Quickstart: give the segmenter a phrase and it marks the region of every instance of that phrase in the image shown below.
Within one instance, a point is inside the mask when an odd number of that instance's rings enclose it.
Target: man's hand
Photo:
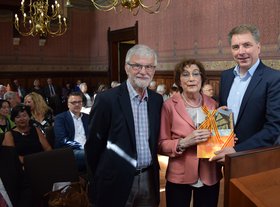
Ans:
[[[209,159],[209,161],[215,161],[220,163],[224,163],[225,161],[225,155],[227,154],[231,154],[236,152],[234,148],[232,147],[227,147],[223,149],[215,152],[215,155],[217,155]]]

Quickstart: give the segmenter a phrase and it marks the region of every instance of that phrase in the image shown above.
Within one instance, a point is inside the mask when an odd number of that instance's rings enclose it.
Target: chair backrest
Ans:
[[[53,183],[58,182],[65,182],[69,181],[73,182],[79,180],[78,170],[77,168],[73,151],[71,148],[62,148],[60,149],[56,149],[49,151],[32,154],[24,157],[24,167],[26,175],[27,181],[29,181],[30,186],[33,193],[33,197],[36,204],[41,202],[44,195],[48,192],[52,190]]]

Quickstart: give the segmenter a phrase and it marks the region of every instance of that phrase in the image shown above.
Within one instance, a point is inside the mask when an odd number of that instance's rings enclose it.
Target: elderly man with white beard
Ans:
[[[158,206],[159,200],[159,164],[157,158],[157,145],[160,126],[160,118],[162,102],[163,102],[162,96],[151,90],[148,87],[153,78],[156,69],[157,61],[157,56],[154,50],[144,45],[136,45],[127,52],[125,68],[128,79],[119,86],[101,93],[97,95],[90,115],[89,136],[85,146],[85,151],[90,172],[92,176],[91,181],[92,190],[90,197],[95,207],[106,207],[110,206],[119,207],[141,207],[139,206],[153,207]]]

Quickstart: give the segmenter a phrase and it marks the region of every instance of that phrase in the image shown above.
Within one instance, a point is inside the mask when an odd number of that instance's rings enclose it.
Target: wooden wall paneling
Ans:
[[[161,84],[165,84],[167,88],[167,92],[169,92],[170,89],[174,82],[173,73],[173,71],[156,71],[154,77],[155,82],[156,80],[157,85]]]
[[[207,76],[207,80],[206,82],[212,85],[214,90],[214,96],[217,97],[219,96],[219,91],[220,79],[221,71],[206,71]]]

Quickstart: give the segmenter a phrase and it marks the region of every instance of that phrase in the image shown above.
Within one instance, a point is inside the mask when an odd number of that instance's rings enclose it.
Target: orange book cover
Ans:
[[[203,110],[205,114],[205,118],[203,122],[199,125],[198,129],[207,129],[211,130],[211,137],[205,142],[201,143],[197,145],[197,157],[200,158],[210,158],[214,156],[215,156],[214,152],[222,149],[225,147],[230,147],[234,146],[234,142],[233,121],[233,113],[229,110],[217,109],[219,110],[210,111],[205,107],[204,106]]]

